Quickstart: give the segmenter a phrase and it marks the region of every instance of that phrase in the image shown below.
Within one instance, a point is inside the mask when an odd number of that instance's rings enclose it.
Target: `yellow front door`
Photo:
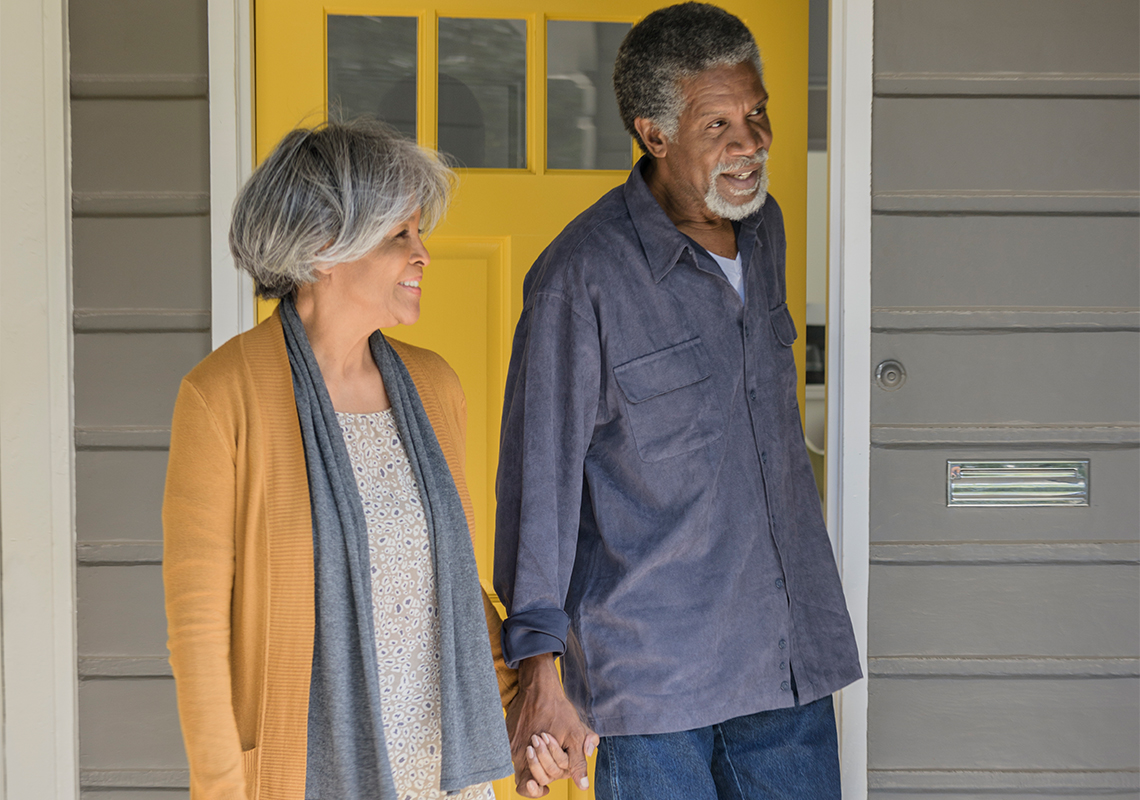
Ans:
[[[489,592],[493,553],[494,481],[502,398],[513,330],[522,308],[522,277],[538,255],[570,220],[608,190],[623,182],[634,158],[631,140],[620,131],[610,81],[614,49],[631,24],[665,3],[648,0],[499,0],[432,5],[381,0],[267,0],[255,4],[256,155],[259,162],[291,127],[322,121],[330,112],[347,118],[363,112],[381,117],[429,147],[442,149],[459,163],[460,187],[447,219],[427,242],[433,260],[425,274],[421,320],[413,327],[388,331],[394,337],[440,352],[459,374],[468,402],[467,478],[476,512],[476,559]],[[770,165],[772,193],[779,198],[787,226],[789,304],[803,330],[806,242],[807,68],[808,2],[726,0],[718,3],[747,22],[761,46],[775,137]],[[556,800],[588,796],[563,782],[550,796]],[[499,798],[515,797],[512,781],[496,784]],[[795,352],[802,371],[803,337]]]

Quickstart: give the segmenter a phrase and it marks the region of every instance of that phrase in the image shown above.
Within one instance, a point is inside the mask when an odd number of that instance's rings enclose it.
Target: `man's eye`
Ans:
[[[751,113],[750,116],[761,116],[766,115],[767,111],[766,107],[755,108]]]

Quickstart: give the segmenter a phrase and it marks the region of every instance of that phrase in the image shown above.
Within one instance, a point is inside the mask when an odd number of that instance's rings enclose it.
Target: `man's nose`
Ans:
[[[735,157],[750,157],[754,155],[760,150],[768,150],[771,140],[771,134],[770,130],[752,125],[746,123],[739,131],[739,135],[734,140],[731,146],[730,154]]]

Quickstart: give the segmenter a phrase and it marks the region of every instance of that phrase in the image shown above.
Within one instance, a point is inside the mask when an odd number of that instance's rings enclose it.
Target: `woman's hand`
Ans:
[[[557,743],[548,732],[531,736],[531,744],[526,748],[527,766],[530,776],[522,787],[526,790],[525,796],[540,797],[549,792],[548,786],[557,780],[570,777],[569,765],[570,761],[569,756]]]
[[[528,750],[535,748],[534,737],[547,736],[543,742],[550,753],[550,760],[543,761],[540,748],[534,749],[536,761],[544,776],[552,779],[569,778],[581,789],[588,789],[587,758],[599,744],[599,737],[584,724],[564,694],[552,654],[548,653],[522,660],[519,670],[519,691],[507,709],[506,720],[516,774],[516,790],[525,797],[541,797],[547,794],[546,782],[537,781]],[[566,766],[561,768],[561,757],[556,757],[555,748],[568,758]],[[550,772],[557,768],[557,774],[551,778]]]

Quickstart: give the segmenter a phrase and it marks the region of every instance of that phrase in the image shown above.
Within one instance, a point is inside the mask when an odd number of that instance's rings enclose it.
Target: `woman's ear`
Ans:
[[[668,141],[657,125],[651,120],[639,117],[634,120],[635,128],[650,155],[658,159],[663,157],[667,154]]]
[[[318,282],[328,280],[331,276],[336,264],[319,264],[314,266],[313,270],[317,278]]]

